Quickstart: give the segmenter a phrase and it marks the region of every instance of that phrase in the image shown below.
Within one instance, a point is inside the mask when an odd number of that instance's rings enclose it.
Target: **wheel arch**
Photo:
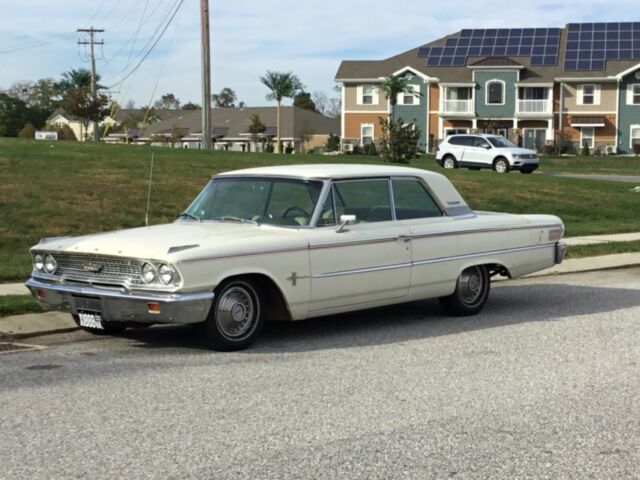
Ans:
[[[248,272],[244,273],[236,273],[225,277],[220,280],[214,289],[215,293],[221,285],[237,280],[241,280],[250,281],[260,288],[264,302],[266,303],[267,321],[288,321],[292,320],[292,316],[290,308],[286,298],[282,290],[272,277],[265,273],[259,272]]]
[[[489,273],[489,277],[492,278],[498,275],[502,275],[508,278],[513,278],[507,265],[503,262],[497,259],[481,259],[483,260],[470,261],[461,265],[459,271],[458,276],[465,270],[468,268],[478,266],[485,266]]]
[[[495,156],[492,162],[492,166],[495,166],[496,162],[501,159],[505,160],[507,162],[508,166],[511,166],[511,164],[509,161],[509,159],[503,154],[501,153]]]

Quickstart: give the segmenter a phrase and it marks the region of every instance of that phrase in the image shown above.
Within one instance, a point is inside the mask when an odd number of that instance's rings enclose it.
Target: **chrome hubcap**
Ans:
[[[247,290],[241,287],[231,287],[223,293],[218,303],[216,311],[216,320],[223,334],[229,337],[241,337],[249,331],[255,322],[257,308],[251,295]]]
[[[481,272],[477,267],[472,267],[462,272],[458,281],[458,286],[462,296],[463,302],[468,305],[474,304],[481,296],[483,292],[484,282]]]
[[[452,159],[448,158],[444,161],[444,167],[448,169],[453,169],[454,167],[454,163]]]
[[[504,162],[500,161],[496,163],[496,171],[500,173],[504,173],[506,170],[506,166]]]

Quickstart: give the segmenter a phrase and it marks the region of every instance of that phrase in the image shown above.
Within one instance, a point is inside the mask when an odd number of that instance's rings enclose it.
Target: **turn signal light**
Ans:
[[[46,293],[45,290],[41,289],[38,289],[37,292],[37,297],[40,299],[44,299],[46,297]]]
[[[148,313],[153,314],[160,314],[161,312],[160,304],[158,303],[149,303],[147,304],[148,308]]]

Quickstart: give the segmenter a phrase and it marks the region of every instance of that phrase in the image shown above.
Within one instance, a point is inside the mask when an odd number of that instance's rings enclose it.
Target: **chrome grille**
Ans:
[[[123,285],[144,285],[141,276],[141,266],[143,262],[139,260],[127,258],[110,256],[86,254],[58,253],[52,253],[58,265],[54,275],[66,279],[96,283]]]

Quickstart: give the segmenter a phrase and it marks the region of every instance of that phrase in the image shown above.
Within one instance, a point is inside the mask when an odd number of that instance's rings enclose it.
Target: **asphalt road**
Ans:
[[[475,479],[640,479],[640,269],[539,278],[496,285],[484,313],[471,319],[445,318],[436,302],[428,302],[300,323],[269,326],[258,346],[246,352],[223,354],[200,350],[190,328],[156,328],[129,333],[126,338],[98,338],[79,333],[37,339],[49,349],[0,355],[0,479],[120,478],[277,479],[299,478],[345,479],[438,478]]]

